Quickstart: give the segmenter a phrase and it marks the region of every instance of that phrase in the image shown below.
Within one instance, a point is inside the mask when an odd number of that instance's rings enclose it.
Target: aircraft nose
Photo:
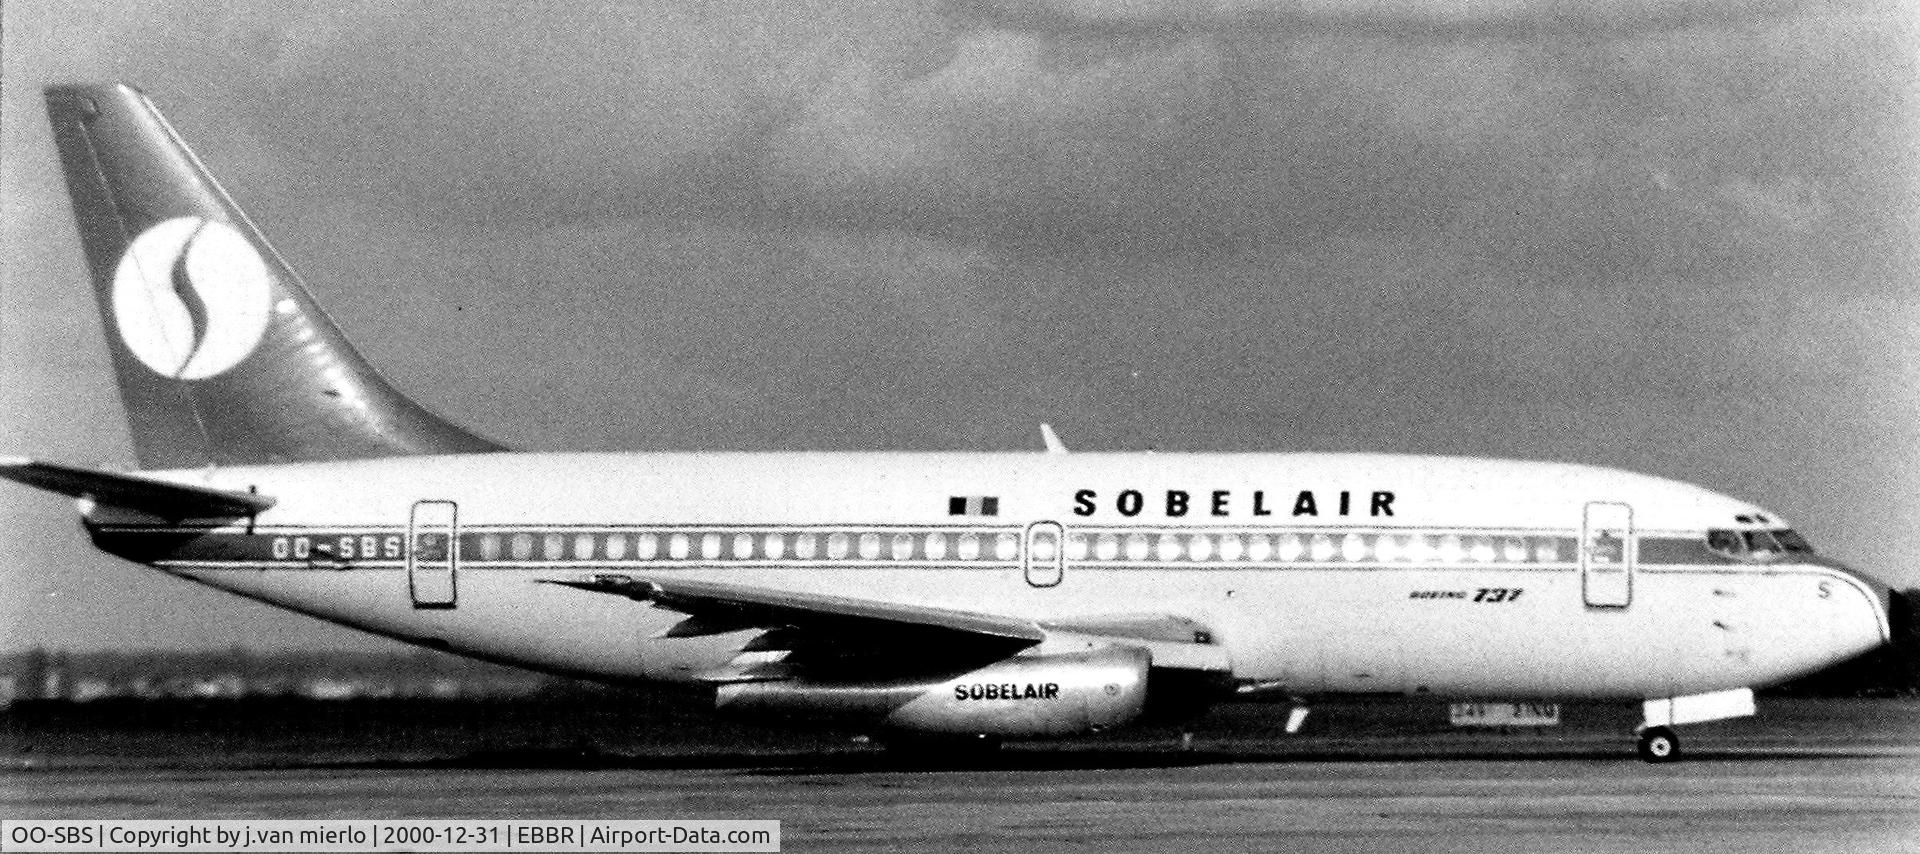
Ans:
[[[1914,604],[1890,585],[1873,576],[1831,558],[1819,555],[1809,562],[1843,574],[1871,593],[1873,606],[1859,612],[1874,623],[1873,632],[1878,635],[1882,645],[1895,642],[1912,630]]]
[[[1881,612],[1873,615],[1883,644],[1893,642],[1910,631],[1914,619],[1913,604],[1890,585],[1870,575],[1850,567],[1838,566],[1840,570],[1858,580],[1870,589],[1877,600]]]

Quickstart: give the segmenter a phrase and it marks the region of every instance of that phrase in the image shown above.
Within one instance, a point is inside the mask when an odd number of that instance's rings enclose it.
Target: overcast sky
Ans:
[[[1636,0],[1288,0],[1284,2],[628,3],[369,3],[323,11],[303,4],[14,0],[5,4],[0,134],[0,452],[127,467],[132,457],[38,91],[43,82],[124,79],[148,91],[361,347],[404,391],[485,434],[526,450],[1038,449],[1041,420],[1079,449],[1400,451],[1569,460],[1667,475],[1754,500],[1792,518],[1821,548],[1902,585],[1920,584],[1920,288],[1915,288],[1920,109],[1912,3]],[[0,485],[0,646],[369,646],[360,636],[94,555],[64,501]]]

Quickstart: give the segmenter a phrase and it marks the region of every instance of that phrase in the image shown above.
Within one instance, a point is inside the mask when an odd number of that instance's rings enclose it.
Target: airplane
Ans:
[[[188,580],[400,641],[527,668],[619,684],[673,682],[710,686],[716,711],[765,721],[820,720],[863,728],[891,747],[991,749],[1006,739],[1069,738],[1146,721],[1197,715],[1218,702],[1291,702],[1290,730],[1318,696],[1639,702],[1638,754],[1657,763],[1681,756],[1675,726],[1754,714],[1754,689],[1815,671],[1887,643],[1913,616],[1888,586],[1819,553],[1774,511],[1687,483],[1603,467],[1534,461],[1361,453],[1072,453],[1046,428],[1046,452],[543,453],[510,451],[415,404],[369,365],[150,100],[127,84],[49,86],[46,103],[141,472],[121,473],[20,458],[0,459],[0,477],[76,499],[82,524],[99,550]]]

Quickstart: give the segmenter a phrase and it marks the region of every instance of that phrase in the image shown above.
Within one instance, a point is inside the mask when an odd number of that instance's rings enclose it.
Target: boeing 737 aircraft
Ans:
[[[1752,689],[1817,670],[1881,645],[1908,615],[1884,585],[1822,556],[1773,511],[1685,483],[1592,466],[1504,460],[1342,453],[1067,453],[1048,432],[1048,453],[513,453],[423,410],[367,365],[294,274],[148,99],[127,85],[50,87],[45,97],[142,473],[116,473],[20,459],[0,460],[0,477],[77,498],[82,522],[99,549],[180,577],[391,638],[486,659],[611,682],[679,681],[711,685],[720,711],[770,718],[817,717],[855,723],[888,740],[1068,737],[1241,698],[1360,694],[1525,700],[1606,699],[1644,704],[1639,751],[1653,762],[1678,757],[1677,725],[1753,713]]]

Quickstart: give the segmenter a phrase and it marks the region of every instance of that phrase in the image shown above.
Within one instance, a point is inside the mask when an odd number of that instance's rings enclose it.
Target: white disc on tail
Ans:
[[[271,289],[269,272],[261,255],[237,230],[222,222],[182,216],[160,222],[133,239],[116,270],[112,299],[117,329],[131,352],[154,372],[176,379],[199,380],[219,375],[249,356],[263,338],[269,318]]]

